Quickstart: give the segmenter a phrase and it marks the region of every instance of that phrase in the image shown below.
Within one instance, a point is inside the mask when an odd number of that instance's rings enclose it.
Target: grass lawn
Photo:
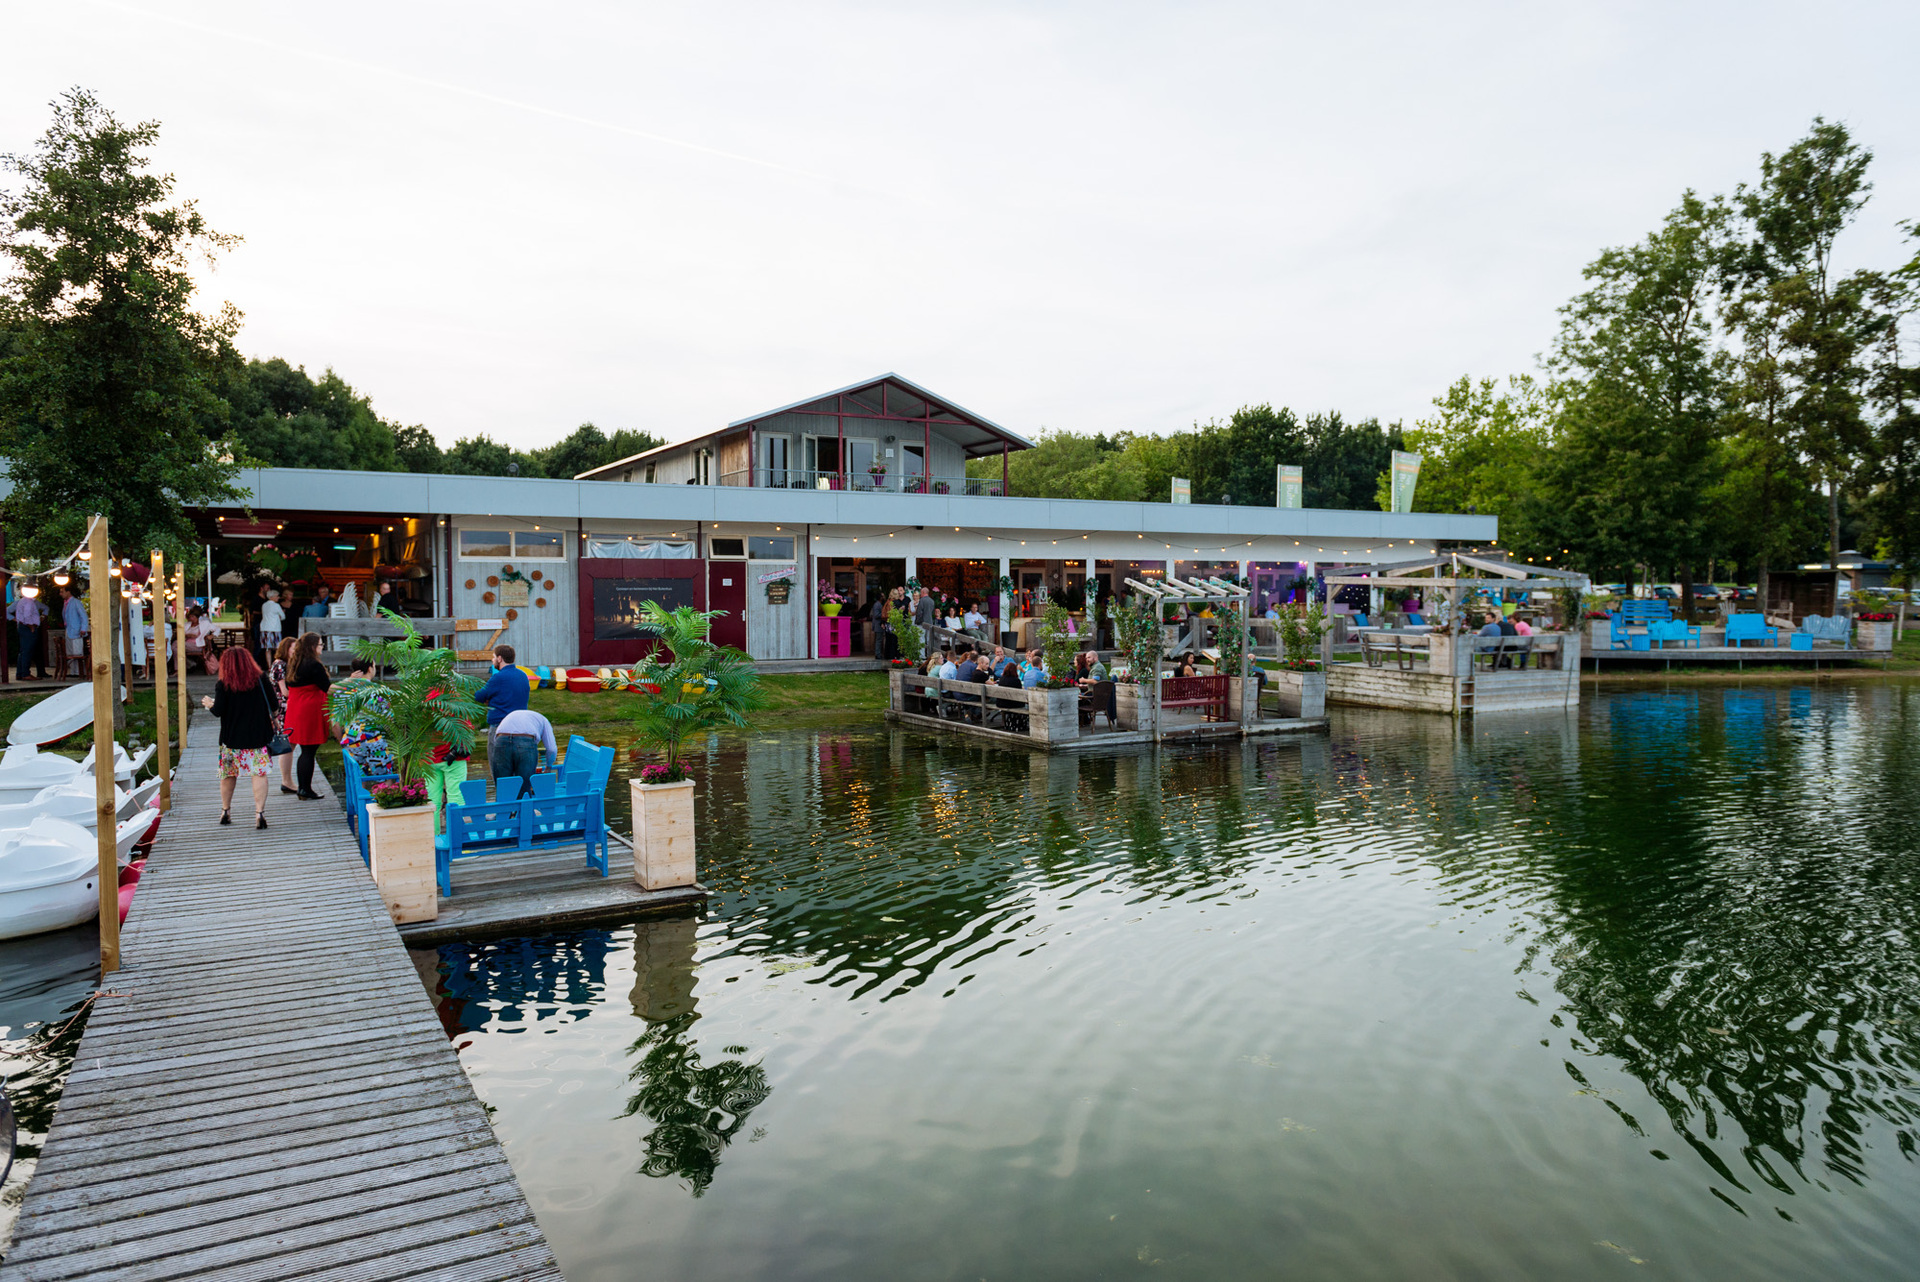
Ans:
[[[795,726],[817,727],[874,724],[882,718],[887,704],[888,674],[884,672],[831,672],[763,675],[760,681],[768,706],[754,716],[754,725],[761,729]],[[623,710],[640,696],[615,690],[585,695],[543,688],[533,693],[531,707],[549,718],[562,738],[569,732],[600,726],[624,727],[629,724]]]
[[[154,692],[150,689],[135,690],[127,708],[127,732],[115,736],[124,743],[130,734],[144,745],[155,742],[156,726]],[[4,733],[20,714],[50,695],[40,693],[0,696],[0,733]],[[77,758],[83,756],[93,744],[93,727],[89,726],[49,750]],[[179,740],[179,726],[170,724],[170,737],[177,747]],[[177,720],[177,705],[170,705],[170,723]]]

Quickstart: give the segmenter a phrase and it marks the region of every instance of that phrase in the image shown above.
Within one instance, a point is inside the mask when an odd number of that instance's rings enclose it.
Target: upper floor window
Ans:
[[[462,528],[459,532],[459,556],[464,559],[537,560],[565,560],[565,534],[561,531],[512,531],[469,529]]]

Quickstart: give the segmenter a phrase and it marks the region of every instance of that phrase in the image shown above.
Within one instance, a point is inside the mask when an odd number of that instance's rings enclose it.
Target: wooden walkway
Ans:
[[[59,1279],[225,1282],[560,1279],[556,1264],[331,798],[301,802],[272,790],[266,832],[255,831],[245,785],[236,796],[233,827],[217,827],[214,723],[197,714],[178,775],[183,795],[166,821],[123,935],[123,965],[94,1006],[0,1276],[25,1282]]]

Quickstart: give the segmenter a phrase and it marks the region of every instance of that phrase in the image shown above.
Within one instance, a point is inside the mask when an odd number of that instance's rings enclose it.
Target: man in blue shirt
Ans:
[[[81,586],[77,581],[65,585],[66,599],[63,606],[63,624],[65,632],[66,671],[85,677],[86,638],[89,632],[89,619],[80,598]]]
[[[1038,688],[1047,677],[1043,662],[1043,653],[1041,649],[1035,648],[1029,651],[1028,661],[1022,665],[1020,670],[1022,686],[1028,689]]]
[[[314,600],[302,612],[303,617],[314,618],[324,618],[328,617],[331,600],[330,588],[324,582],[318,589]]]
[[[530,687],[526,675],[514,666],[515,652],[511,645],[501,644],[494,648],[492,660],[494,671],[473,697],[488,708],[488,759],[491,766],[498,727],[508,714],[529,707]]]

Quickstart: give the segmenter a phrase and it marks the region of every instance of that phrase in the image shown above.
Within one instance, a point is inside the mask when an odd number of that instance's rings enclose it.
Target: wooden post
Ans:
[[[182,756],[185,750],[189,721],[189,702],[187,684],[187,661],[185,645],[186,582],[184,565],[177,565],[175,569],[175,586],[179,625],[178,654],[177,726],[181,741]]]
[[[155,647],[150,662],[154,683],[158,771],[161,781],[158,797],[162,813],[171,809],[170,778],[171,750],[169,720],[171,691],[165,600],[167,589],[163,553],[156,549],[151,552],[149,583],[153,599],[155,626]]]
[[[116,854],[116,797],[114,757],[112,673],[113,661],[111,642],[113,578],[110,573],[111,557],[107,517],[96,515],[91,533],[90,588],[93,638],[92,671],[94,714],[94,769],[96,800],[100,952],[102,977],[119,970],[118,868]],[[107,645],[100,645],[103,622],[106,627]]]

